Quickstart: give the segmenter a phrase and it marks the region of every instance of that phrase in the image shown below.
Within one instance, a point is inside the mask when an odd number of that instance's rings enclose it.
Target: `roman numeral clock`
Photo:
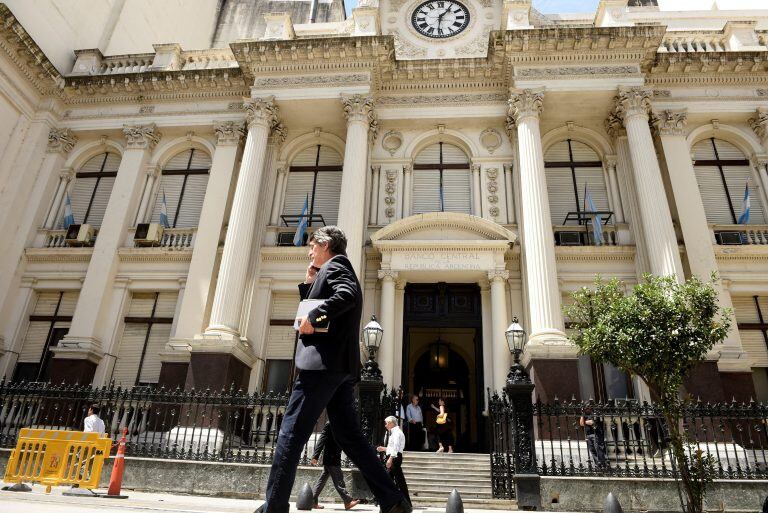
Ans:
[[[464,31],[470,23],[470,10],[463,4],[455,0],[428,0],[418,5],[412,12],[411,21],[414,29],[420,34],[427,37],[439,39],[452,37]]]

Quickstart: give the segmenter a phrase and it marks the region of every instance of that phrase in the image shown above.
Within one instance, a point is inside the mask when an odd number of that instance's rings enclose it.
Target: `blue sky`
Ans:
[[[534,0],[533,4],[536,9],[543,13],[559,13],[594,12],[598,4],[598,0]],[[357,0],[344,0],[348,15],[351,9],[357,5]]]

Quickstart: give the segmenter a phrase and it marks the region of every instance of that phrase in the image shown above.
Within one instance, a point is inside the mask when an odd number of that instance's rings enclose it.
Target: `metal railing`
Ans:
[[[24,427],[70,430],[81,430],[90,405],[97,404],[108,435],[117,438],[124,428],[128,428],[126,455],[153,458],[269,464],[273,458],[278,434],[288,399],[288,393],[256,392],[251,394],[232,389],[217,392],[143,387],[126,389],[111,387],[93,388],[87,385],[52,385],[48,383],[22,383],[1,381],[0,386],[0,448],[14,448],[20,429]],[[378,426],[383,418],[382,397],[377,388],[365,399],[371,419],[361,419],[366,426]],[[302,454],[301,465],[309,464],[317,438],[324,422],[322,417]],[[344,460],[343,465],[350,466],[350,461]]]
[[[562,225],[553,227],[556,245],[561,246],[597,246],[593,232],[591,227],[585,226]],[[608,246],[614,246],[618,245],[617,229],[615,225],[603,225],[602,230],[603,241],[601,245]]]

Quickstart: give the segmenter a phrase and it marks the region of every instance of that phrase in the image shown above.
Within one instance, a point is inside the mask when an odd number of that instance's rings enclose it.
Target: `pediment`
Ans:
[[[374,244],[385,241],[497,241],[514,242],[516,238],[515,234],[502,226],[496,223],[480,217],[458,213],[436,212],[413,215],[397,221],[383,228],[372,235],[371,239]]]

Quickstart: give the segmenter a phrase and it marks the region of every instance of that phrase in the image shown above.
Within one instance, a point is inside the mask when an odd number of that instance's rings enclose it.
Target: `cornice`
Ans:
[[[260,251],[262,262],[296,262],[306,265],[307,259],[307,251],[306,247],[262,247]]]
[[[690,85],[722,85],[763,86],[768,84],[768,56],[765,52],[747,51],[737,51],[733,52],[712,52],[685,54],[665,53],[656,53],[652,67],[647,70],[646,81],[647,85],[677,85],[681,86]]]
[[[156,248],[121,248],[117,250],[120,262],[141,263],[162,263],[185,262],[191,261],[192,253],[192,248],[184,249]]]
[[[26,248],[25,253],[26,258],[29,263],[86,263],[90,261],[93,252],[93,248]]]
[[[609,261],[610,262],[634,262],[635,258],[635,247],[631,246],[583,246],[573,247],[559,246],[555,248],[556,260],[563,262],[581,262],[585,263],[592,262],[597,263]]]
[[[741,246],[715,246],[714,249],[716,259],[721,262],[760,262],[764,264],[768,263],[768,246],[764,245],[745,245]]]

